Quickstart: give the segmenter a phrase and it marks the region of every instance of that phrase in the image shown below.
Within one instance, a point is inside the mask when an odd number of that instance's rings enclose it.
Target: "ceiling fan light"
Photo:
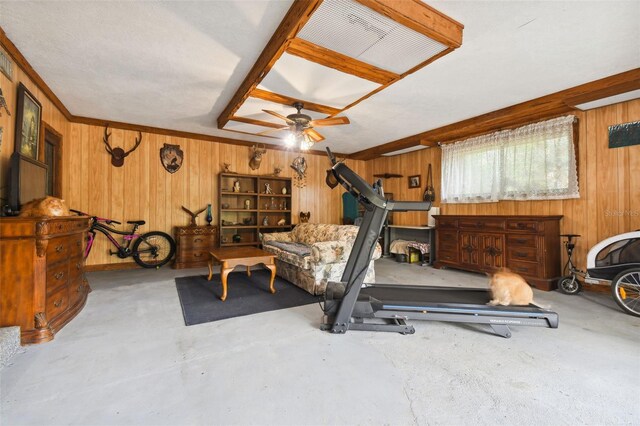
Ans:
[[[303,150],[308,150],[313,146],[314,142],[307,134],[303,134],[300,140],[300,149]]]
[[[289,147],[293,147],[296,141],[296,138],[294,134],[293,133],[289,133],[285,138],[284,141],[286,146]]]

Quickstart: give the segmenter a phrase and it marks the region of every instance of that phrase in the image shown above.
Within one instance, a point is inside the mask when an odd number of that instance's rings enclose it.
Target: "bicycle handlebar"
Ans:
[[[88,216],[92,217],[93,220],[97,222],[104,222],[107,224],[122,224],[121,222],[106,218],[101,218],[96,216],[92,216],[88,214],[78,210],[70,209],[70,211],[79,215]]]

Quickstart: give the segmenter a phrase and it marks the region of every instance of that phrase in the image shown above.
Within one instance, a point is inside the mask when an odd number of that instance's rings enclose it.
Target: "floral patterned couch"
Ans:
[[[305,223],[297,225],[291,232],[267,233],[262,236],[263,249],[276,255],[276,266],[278,275],[312,294],[317,295],[324,294],[328,281],[339,281],[342,277],[344,270],[359,228],[351,225],[318,224]],[[363,282],[370,283],[375,283],[374,260],[381,257],[381,249],[378,243]]]

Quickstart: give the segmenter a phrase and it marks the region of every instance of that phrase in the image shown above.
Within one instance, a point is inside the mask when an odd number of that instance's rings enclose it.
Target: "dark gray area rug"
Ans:
[[[272,295],[269,291],[270,272],[266,270],[255,270],[249,278],[244,270],[230,273],[227,279],[227,299],[223,303],[219,298],[222,294],[222,285],[219,273],[213,276],[210,282],[205,275],[183,277],[179,277],[175,279],[185,322],[187,326],[258,313],[317,303],[318,297],[314,296],[283,279],[276,277],[274,285],[276,293]]]

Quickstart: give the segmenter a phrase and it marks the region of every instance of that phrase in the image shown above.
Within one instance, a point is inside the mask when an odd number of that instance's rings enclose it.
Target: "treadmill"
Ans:
[[[333,177],[364,206],[365,213],[340,282],[329,282],[324,297],[324,316],[321,329],[338,334],[343,334],[350,330],[398,332],[402,334],[414,334],[414,326],[406,323],[409,319],[482,324],[489,324],[496,335],[508,338],[512,336],[509,326],[530,326],[558,328],[558,314],[533,305],[523,306],[490,306],[491,295],[489,289],[403,285],[363,284],[364,278],[388,212],[427,211],[431,208],[431,202],[394,201],[385,199],[365,181],[342,162],[338,163],[328,147],[327,152],[332,165],[332,173],[326,177],[329,182]]]

